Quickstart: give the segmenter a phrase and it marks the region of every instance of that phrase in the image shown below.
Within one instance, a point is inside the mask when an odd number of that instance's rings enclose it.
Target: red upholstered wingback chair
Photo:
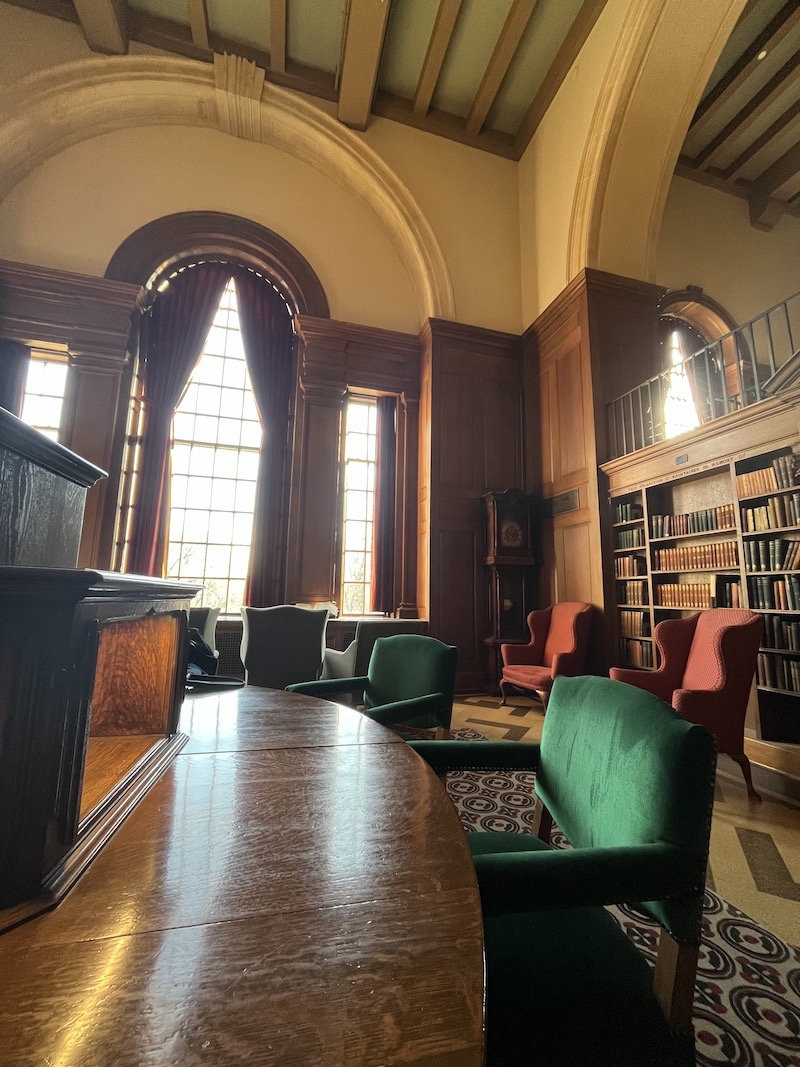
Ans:
[[[732,757],[741,766],[750,798],[760,799],[753,787],[750,763],[743,749],[745,714],[763,632],[762,616],[745,609],[717,608],[706,610],[690,618],[661,621],[655,628],[654,637],[660,656],[660,667],[653,671],[638,671],[612,667],[610,674],[613,679],[631,684],[655,694],[668,703],[687,721],[705,726],[714,734],[719,751]]]
[[[504,643],[500,645],[503,667],[500,688],[502,696],[501,704],[505,704],[509,686],[538,693],[545,702],[556,675],[577,676],[583,674],[588,650],[592,616],[592,605],[580,602],[562,602],[528,614],[527,621],[532,640],[526,645]]]

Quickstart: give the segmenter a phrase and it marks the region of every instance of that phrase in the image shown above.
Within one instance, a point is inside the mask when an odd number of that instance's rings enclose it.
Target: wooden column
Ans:
[[[0,260],[0,336],[33,347],[56,347],[69,353],[70,365],[62,424],[63,444],[109,473],[109,478],[89,491],[78,565],[108,567],[110,563],[119,468],[127,408],[127,386],[130,380],[127,351],[130,321],[140,286],[4,260]]]
[[[395,550],[395,605],[401,617],[416,617],[416,521],[419,372],[419,340],[411,335],[303,315],[296,319],[300,336],[299,387],[294,441],[287,591],[288,600],[339,600],[340,535],[343,487],[339,485],[341,422],[347,395],[394,395],[398,397],[397,495]]]
[[[488,683],[484,640],[490,632],[488,579],[484,568],[485,542],[483,494],[523,484],[521,373],[519,337],[440,320],[428,320],[421,334],[423,348],[422,391],[420,410],[420,480],[418,600],[428,608],[429,633],[459,648],[458,687],[463,690],[481,689]]]
[[[0,407],[17,416],[21,414],[30,354],[30,348],[26,345],[14,340],[0,339]]]

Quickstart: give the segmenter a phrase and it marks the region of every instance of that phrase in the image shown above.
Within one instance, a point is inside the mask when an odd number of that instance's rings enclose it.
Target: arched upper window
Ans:
[[[667,389],[664,407],[664,434],[667,439],[692,429],[740,406],[743,389],[746,385],[747,370],[735,343],[727,339],[737,324],[724,308],[708,297],[697,287],[689,287],[685,290],[666,293],[660,302],[659,338],[661,349],[661,363],[667,379]]]

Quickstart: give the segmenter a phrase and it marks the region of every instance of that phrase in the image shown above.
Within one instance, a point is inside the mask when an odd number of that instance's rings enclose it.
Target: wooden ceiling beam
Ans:
[[[423,116],[428,112],[445,57],[453,34],[457,18],[462,5],[462,0],[440,0],[439,6],[428,48],[418,81],[412,107],[414,115]]]
[[[375,95],[372,108],[374,114],[411,126],[417,129],[509,159],[516,159],[514,137],[497,130],[485,129],[477,135],[468,134],[462,117],[431,107],[425,115],[414,112],[410,101],[379,90]]]
[[[782,115],[774,122],[723,171],[724,180],[733,180],[739,177],[745,166],[761,152],[769,143],[789,129],[793,125],[797,125],[800,118],[800,98]],[[794,130],[794,136],[797,137],[798,130]]]
[[[584,1],[539,88],[522,122],[516,137],[516,158],[520,158],[530,142],[542,119],[552,102],[604,8],[608,0],[584,0]]]
[[[762,88],[706,146],[697,156],[695,162],[699,169],[707,169],[717,164],[720,157],[733,138],[744,134],[771,105],[797,81],[800,76],[800,54],[795,53]]]
[[[366,129],[374,94],[384,37],[392,0],[350,0],[347,11],[339,86],[338,119],[346,125],[359,130]]]
[[[126,54],[128,50],[128,33],[126,19],[127,5],[124,0],[73,0],[80,24],[88,45],[92,51],[108,54]]]
[[[208,18],[206,6],[206,0],[186,0],[192,39],[194,44],[204,49],[209,49],[209,33]]]
[[[695,112],[690,129],[695,132],[706,125],[719,111],[723,106],[757,69],[761,61],[759,57],[763,51],[773,51],[780,43],[800,22],[800,3],[796,0],[789,0],[773,19],[746,49],[738,59],[703,99]]]
[[[287,21],[286,0],[270,0],[270,65],[272,70],[283,74],[286,69],[286,35]]]
[[[480,132],[515,55],[521,39],[535,8],[537,0],[514,0],[466,120],[467,132],[474,135]]]

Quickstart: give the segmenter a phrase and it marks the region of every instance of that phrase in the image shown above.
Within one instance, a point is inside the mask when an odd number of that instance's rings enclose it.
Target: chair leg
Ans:
[[[450,739],[451,735],[450,730],[446,727],[440,727],[435,728],[434,740],[443,740]]]
[[[507,689],[508,683],[502,678],[499,683],[499,687],[502,699],[501,698],[500,706],[506,705],[507,697]]]
[[[751,765],[748,757],[743,753],[730,756],[738,763],[742,771],[749,799],[759,801],[762,799],[759,793],[755,791],[752,780],[752,776]]]
[[[677,1028],[686,1029],[691,1027],[698,956],[697,947],[678,944],[666,930],[662,928],[654,976],[654,993],[664,1015],[668,1022]]]
[[[536,797],[533,826],[533,831],[538,838],[545,843],[550,844],[551,834],[553,823],[553,819],[551,814],[540,798]]]

